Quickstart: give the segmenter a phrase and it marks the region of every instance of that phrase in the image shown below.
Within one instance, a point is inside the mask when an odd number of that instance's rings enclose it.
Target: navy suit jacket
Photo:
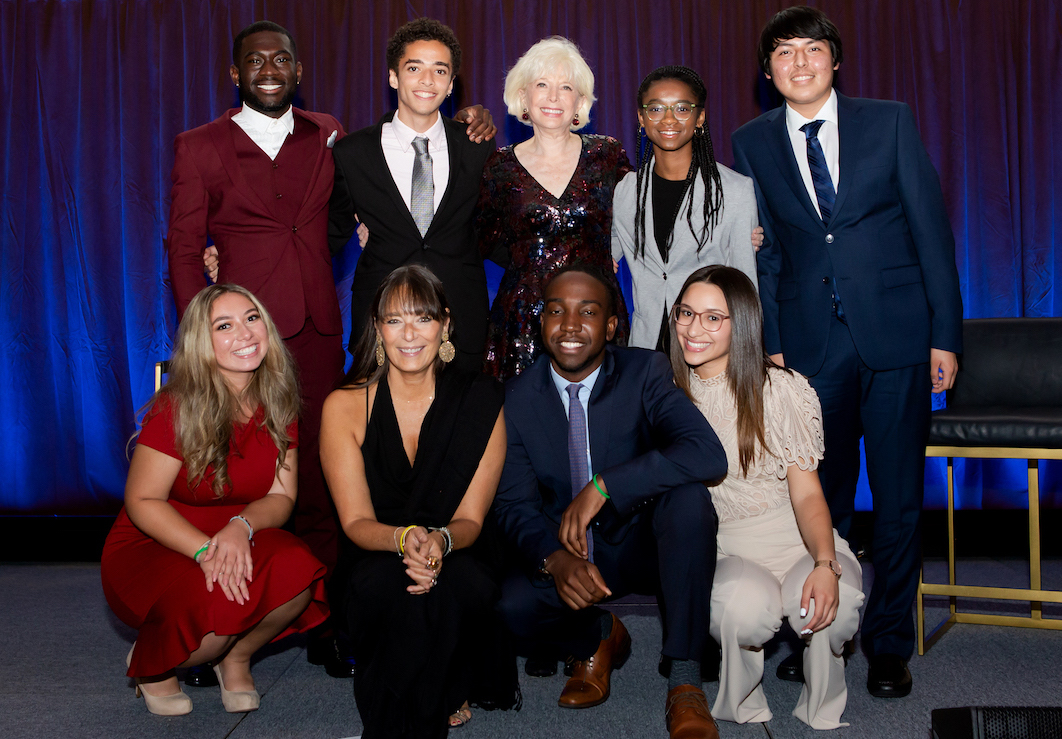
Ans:
[[[929,361],[930,347],[961,353],[962,306],[954,250],[954,240],[937,174],[921,141],[910,107],[898,102],[848,98],[838,93],[839,162],[840,174],[834,210],[828,225],[822,223],[801,178],[786,127],[784,105],[739,128],[732,137],[736,169],[755,180],[760,220],[765,230],[765,242],[758,255],[759,285],[764,314],[765,345],[769,354],[783,352],[786,364],[809,376],[818,373],[825,359],[832,309],[832,281],[834,277],[854,344],[862,360],[873,370],[895,369]]]
[[[377,289],[385,277],[398,266],[414,263],[424,264],[442,281],[451,311],[453,342],[465,352],[478,353],[484,351],[489,309],[486,278],[474,231],[474,218],[484,163],[497,146],[494,140],[475,143],[468,138],[465,125],[443,117],[449,160],[448,185],[426,235],[422,236],[390,173],[381,143],[382,126],[395,116],[393,111],[383,116],[376,124],[353,133],[337,143],[334,149],[335,181],[329,208],[329,241],[333,254],[341,250],[357,228],[356,214],[369,229],[369,240],[358,261],[352,285],[352,322],[351,349],[356,344],[364,328]]]
[[[703,415],[674,383],[671,368],[663,353],[608,346],[602,368],[588,402],[588,421],[593,472],[602,475],[611,499],[594,521],[595,532],[614,544],[621,540],[656,496],[683,483],[720,480],[727,473],[726,453]],[[544,354],[526,371],[506,384],[505,413],[508,449],[495,504],[497,518],[507,540],[514,544],[527,568],[536,569],[544,558],[561,547],[557,537],[561,517],[572,499],[567,416],[549,370],[550,357]]]

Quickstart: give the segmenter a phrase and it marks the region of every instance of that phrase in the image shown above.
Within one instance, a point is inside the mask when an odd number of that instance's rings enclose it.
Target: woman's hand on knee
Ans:
[[[813,569],[805,581],[802,592],[801,601],[801,614],[803,618],[811,609],[811,601],[814,600],[814,612],[801,631],[802,635],[806,636],[829,626],[835,619],[837,614],[839,598],[839,588],[837,578],[830,569],[823,567],[818,567]]]

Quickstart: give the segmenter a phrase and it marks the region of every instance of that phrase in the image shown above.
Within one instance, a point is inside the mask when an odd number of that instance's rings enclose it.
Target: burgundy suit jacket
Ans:
[[[238,283],[256,295],[270,312],[284,339],[300,332],[309,314],[319,334],[332,335],[342,333],[342,321],[336,294],[328,242],[328,205],[334,179],[334,164],[329,145],[345,134],[341,125],[333,116],[293,108],[296,119],[314,125],[320,146],[315,155],[300,164],[310,169],[309,186],[292,223],[281,220],[249,185],[237,158],[234,136],[247,136],[231,119],[240,109],[231,109],[214,121],[176,136],[167,246],[171,284],[180,318],[191,300],[206,284],[202,256],[209,234],[219,253],[219,281]]]

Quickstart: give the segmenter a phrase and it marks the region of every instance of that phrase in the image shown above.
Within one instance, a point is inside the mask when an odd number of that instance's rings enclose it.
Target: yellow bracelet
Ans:
[[[417,527],[416,523],[406,527],[402,532],[401,536],[399,540],[399,544],[400,554],[404,555],[404,544],[406,536],[409,532]]]

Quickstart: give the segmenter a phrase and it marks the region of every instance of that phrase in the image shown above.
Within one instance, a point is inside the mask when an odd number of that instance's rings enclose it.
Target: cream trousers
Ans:
[[[754,518],[720,524],[717,538],[718,554],[711,603],[711,635],[721,644],[722,656],[718,696],[711,712],[715,718],[741,723],[769,721],[772,717],[762,687],[764,660],[762,646],[776,634],[784,616],[798,634],[814,614],[814,601],[803,619],[799,612],[803,586],[815,563],[801,540],[792,506],[785,506]],[[859,626],[859,608],[863,601],[861,568],[849,547],[834,530],[837,559],[842,566],[837,617],[831,625],[807,637],[803,660],[805,682],[793,715],[815,729],[830,729],[848,725],[839,721],[848,700],[842,654],[844,643],[853,637]]]

